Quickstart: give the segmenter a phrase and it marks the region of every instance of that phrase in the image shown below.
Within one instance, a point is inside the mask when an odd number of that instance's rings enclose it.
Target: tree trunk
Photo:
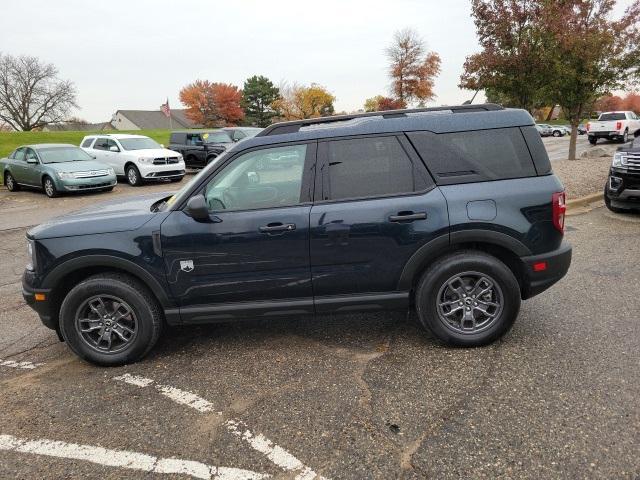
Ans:
[[[569,149],[568,160],[576,160],[576,146],[578,134],[578,121],[572,119],[571,124],[571,131]]]

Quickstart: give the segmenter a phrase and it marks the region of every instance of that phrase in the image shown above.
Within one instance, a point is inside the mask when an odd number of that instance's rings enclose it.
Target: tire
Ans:
[[[101,366],[116,366],[136,362],[145,356],[157,342],[162,328],[162,312],[156,300],[144,285],[128,275],[116,273],[108,273],[93,276],[79,283],[67,295],[62,303],[60,311],[60,331],[71,350],[84,360]],[[114,321],[114,316],[123,314],[129,312],[118,321]],[[87,318],[83,323],[78,321],[83,318]],[[81,327],[88,331],[82,334]],[[110,337],[107,343],[107,333]]]
[[[554,130],[553,133],[553,137],[557,137],[556,138],[563,136],[561,132],[558,130]]]
[[[49,176],[45,176],[43,179],[43,189],[46,195],[50,198],[54,198],[59,196],[59,192],[57,190],[53,181]]]
[[[15,181],[15,180],[9,172],[5,172],[4,179],[5,185],[10,192],[15,192],[20,190],[20,186]]]
[[[503,262],[492,256],[479,251],[465,250],[448,255],[435,262],[423,275],[416,288],[415,303],[419,319],[423,327],[432,332],[435,337],[447,344],[453,346],[472,347],[490,344],[510,330],[519,312],[521,300],[519,284],[513,273]],[[467,317],[465,310],[470,312],[473,323],[462,319]],[[484,291],[479,297],[462,298],[476,293]],[[483,278],[489,280],[493,286],[487,291],[489,283],[482,283]],[[456,294],[452,286],[456,286],[461,295]],[[469,278],[468,284],[459,281]],[[463,306],[458,305],[462,300]],[[469,289],[474,284],[475,288]]]
[[[139,171],[135,165],[129,165],[126,169],[125,176],[126,174],[127,182],[132,186],[137,186],[141,185],[142,181]]]
[[[590,136],[589,135],[588,140],[591,145],[596,145],[598,140],[597,137]]]

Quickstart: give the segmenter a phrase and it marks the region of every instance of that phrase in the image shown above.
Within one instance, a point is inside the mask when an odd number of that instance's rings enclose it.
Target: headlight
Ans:
[[[36,256],[35,241],[30,239],[27,239],[28,245],[27,247],[29,259],[30,259],[30,263],[27,264],[26,268],[31,271],[35,271],[36,267]]]
[[[58,177],[61,179],[73,179],[75,178],[75,174],[70,172],[57,172]]]
[[[627,165],[627,153],[625,152],[618,152],[614,154],[612,165],[614,167],[626,167]]]
[[[115,172],[113,168],[108,168],[107,171],[108,175],[115,175]]]
[[[151,163],[153,162],[153,158],[149,157],[139,157],[138,160],[139,162],[144,163]]]

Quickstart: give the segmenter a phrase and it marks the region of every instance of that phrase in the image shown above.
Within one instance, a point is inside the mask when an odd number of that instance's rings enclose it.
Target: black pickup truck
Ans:
[[[210,131],[181,131],[171,133],[169,149],[179,152],[183,155],[186,166],[193,168],[201,168],[205,166],[213,159],[232,146],[234,142],[228,132],[221,130],[212,130]]]

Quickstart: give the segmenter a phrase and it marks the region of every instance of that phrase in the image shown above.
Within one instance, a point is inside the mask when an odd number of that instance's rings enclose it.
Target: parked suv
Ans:
[[[233,145],[234,141],[226,131],[220,130],[214,130],[210,131],[195,131],[171,132],[169,148],[182,154],[187,166],[193,168],[201,168],[207,165],[207,164]]]
[[[634,138],[633,142],[620,146],[614,156],[604,192],[605,204],[611,211],[618,212],[623,212],[631,210],[640,210],[640,128],[634,132]]]
[[[448,345],[475,346],[492,342],[509,330],[518,315],[521,301],[540,293],[565,276],[571,260],[571,246],[563,241],[565,205],[563,186],[551,170],[550,162],[530,114],[523,110],[509,110],[492,104],[371,113],[273,124],[254,138],[243,140],[208,165],[171,198],[152,195],[100,205],[31,229],[27,234],[32,259],[23,276],[24,297],[48,327],[55,329],[79,357],[105,366],[137,361],[153,347],[164,325],[197,324],[246,318],[416,308],[421,324]]]
[[[175,182],[181,181],[185,174],[185,164],[180,153],[166,149],[151,138],[141,135],[119,134],[98,134],[84,137],[80,146],[95,159],[107,165],[115,170],[116,175],[125,177],[130,185],[138,186],[146,182],[168,180]]]

